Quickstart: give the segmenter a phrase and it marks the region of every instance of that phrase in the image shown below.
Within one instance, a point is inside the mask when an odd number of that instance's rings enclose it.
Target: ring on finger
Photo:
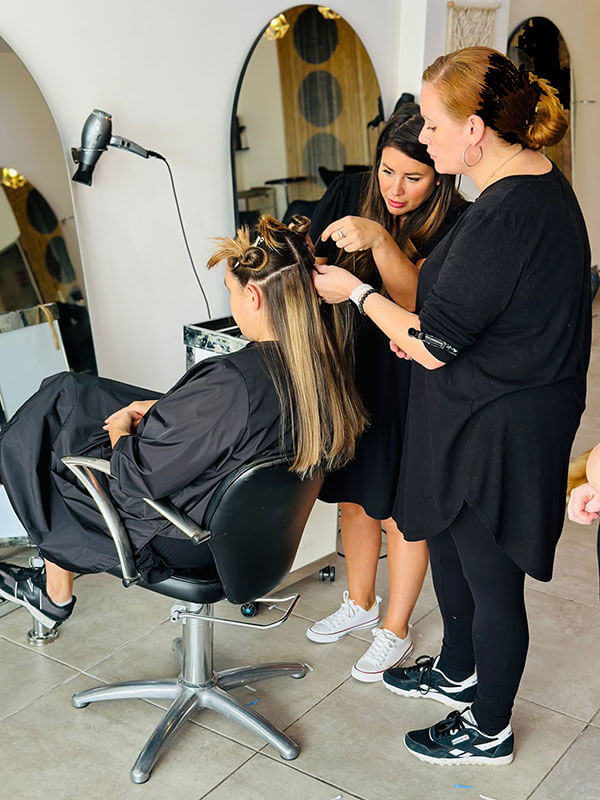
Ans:
[[[338,235],[338,240],[340,240],[345,237],[342,229],[338,229],[337,233]]]

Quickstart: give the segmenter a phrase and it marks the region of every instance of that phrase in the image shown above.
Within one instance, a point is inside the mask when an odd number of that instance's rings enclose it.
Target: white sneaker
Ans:
[[[365,610],[350,599],[348,590],[343,592],[343,601],[338,610],[321,620],[312,624],[306,631],[306,635],[311,641],[319,643],[329,643],[336,642],[344,636],[357,630],[366,629],[376,626],[379,622],[379,604],[382,598],[377,596],[374,604],[371,609]]]
[[[375,682],[382,679],[384,671],[393,667],[397,666],[413,652],[410,630],[404,639],[399,638],[391,631],[384,628],[378,628],[372,632],[374,641],[364,655],[353,665],[351,673],[354,678],[363,682]]]

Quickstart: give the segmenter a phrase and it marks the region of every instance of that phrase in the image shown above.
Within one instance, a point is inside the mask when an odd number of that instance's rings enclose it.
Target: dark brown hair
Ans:
[[[269,351],[271,372],[282,404],[282,440],[286,418],[290,420],[295,448],[294,471],[304,475],[319,467],[329,469],[340,466],[352,458],[356,440],[364,428],[365,418],[362,404],[352,379],[351,346],[346,325],[342,323],[338,307],[320,303],[311,278],[315,260],[307,241],[310,220],[295,215],[289,227],[266,215],[259,220],[256,240],[251,244],[248,228],[240,228],[235,239],[220,237],[218,248],[208,262],[209,269],[225,259],[236,280],[244,287],[249,281],[260,287],[272,330],[276,339]]]
[[[539,78],[532,73],[519,68],[508,58],[497,51],[486,47],[468,47],[440,57],[423,72],[423,81],[432,83],[439,92],[443,104],[448,114],[459,122],[472,115],[477,115],[505,141],[511,144],[519,143],[528,148],[538,150],[543,146],[556,144],[562,139],[568,127],[568,122],[558,98],[558,93],[545,79]]]
[[[431,195],[416,209],[400,217],[389,213],[380,189],[378,175],[383,150],[387,147],[395,148],[411,158],[434,169],[434,164],[428,154],[425,146],[417,140],[424,123],[417,104],[405,103],[391,116],[379,137],[368,182],[362,193],[359,215],[378,222],[388,231],[404,254],[414,262],[422,257],[421,247],[435,235],[444,222],[450,209],[461,203],[461,198],[455,188],[455,176],[435,174],[435,183]],[[368,280],[377,270],[370,250],[362,252],[349,254],[343,252],[338,259],[339,264],[349,269],[363,280]]]

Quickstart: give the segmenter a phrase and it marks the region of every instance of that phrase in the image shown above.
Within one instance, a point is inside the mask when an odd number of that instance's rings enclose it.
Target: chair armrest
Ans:
[[[172,524],[188,536],[195,545],[201,544],[211,538],[211,533],[201,528],[188,516],[177,508],[167,500],[152,500],[144,497],[144,501]]]
[[[62,459],[62,463],[72,471],[88,492],[97,506],[107,526],[116,548],[123,576],[122,581],[125,588],[140,581],[141,576],[137,569],[128,535],[120,518],[111,500],[103,489],[92,471],[94,469],[110,476],[110,462],[106,460],[75,456],[67,456]]]

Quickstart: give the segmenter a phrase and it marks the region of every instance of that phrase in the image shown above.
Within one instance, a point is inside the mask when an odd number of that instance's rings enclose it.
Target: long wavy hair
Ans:
[[[436,174],[432,193],[418,208],[403,215],[394,215],[389,213],[380,189],[378,176],[383,150],[387,147],[395,148],[407,156],[435,170],[434,163],[429,156],[425,146],[417,140],[424,123],[418,104],[408,103],[403,105],[391,116],[379,137],[368,182],[362,192],[359,215],[375,221],[385,228],[405,255],[414,263],[424,256],[421,249],[439,230],[452,209],[464,202],[455,188],[455,176]],[[353,272],[362,280],[368,281],[377,270],[370,250],[348,254],[342,251],[336,262]]]
[[[320,303],[311,277],[315,259],[307,241],[310,220],[296,215],[288,227],[266,214],[258,221],[256,241],[251,242],[248,227],[238,230],[236,238],[217,238],[218,247],[207,263],[210,268],[225,260],[232,274],[242,287],[251,282],[260,287],[270,325],[276,339],[268,349],[268,363],[282,406],[281,438],[283,443],[287,421],[291,424],[295,453],[291,469],[302,475],[310,474],[315,468],[334,469],[352,459],[356,441],[365,426],[364,409],[352,379],[352,343],[339,308]]]

